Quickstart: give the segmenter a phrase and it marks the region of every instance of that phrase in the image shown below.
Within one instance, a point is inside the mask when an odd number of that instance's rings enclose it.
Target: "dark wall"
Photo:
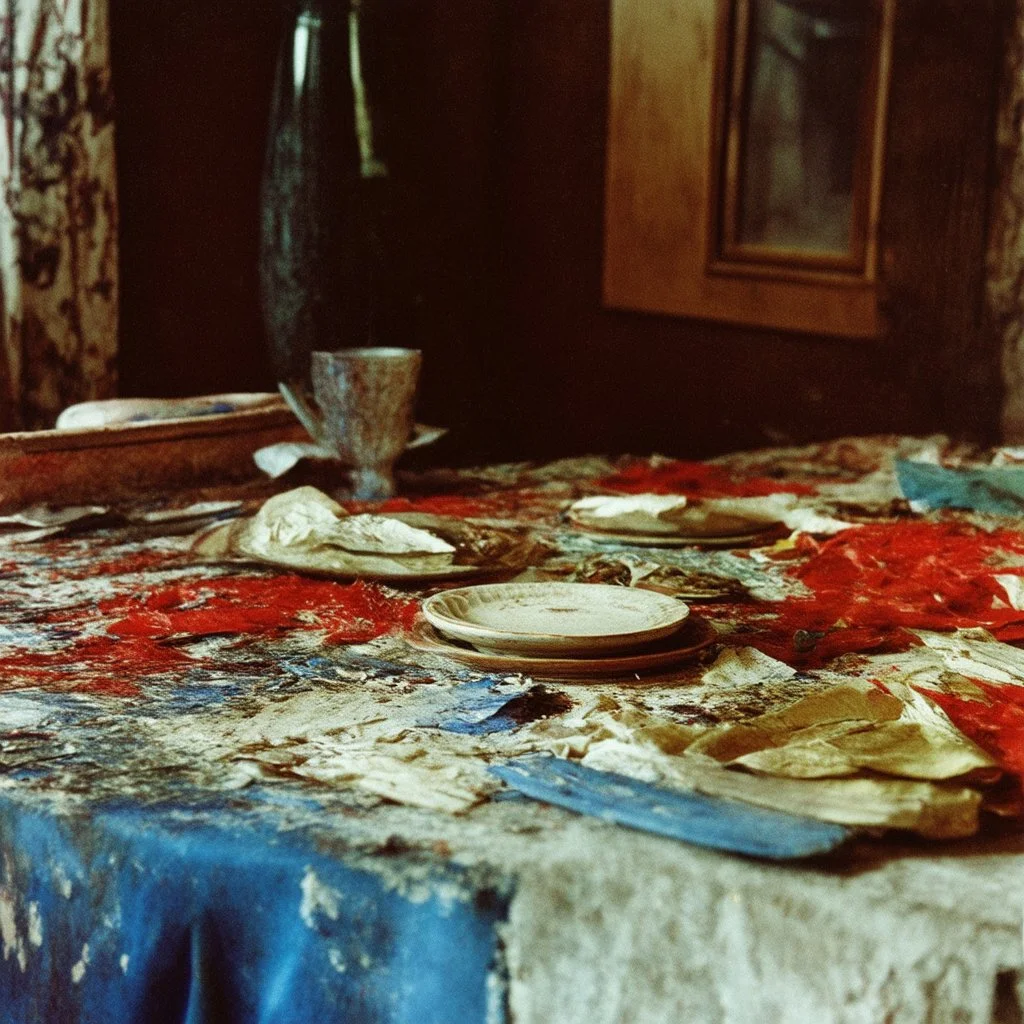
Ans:
[[[174,2],[111,0],[111,49],[117,108],[117,147],[121,232],[121,303],[120,378],[123,395],[186,395],[212,390],[248,390],[269,385],[256,295],[258,186],[280,18],[277,4],[231,0]]]
[[[420,417],[453,429],[438,455],[459,461],[617,450],[701,456],[734,448],[855,433],[949,431],[986,438],[994,436],[999,412],[998,356],[981,314],[980,291],[994,100],[1004,2],[912,0],[900,5],[900,72],[894,79],[883,253],[893,333],[882,343],[813,338],[603,309],[600,298],[604,148],[608,71],[608,0],[387,0],[415,12],[419,47],[408,77],[416,112],[408,127],[425,201],[413,246],[425,256],[420,346],[427,352]],[[258,183],[280,17],[278,5],[254,0],[112,0],[113,60],[119,111],[123,310],[121,376],[124,394],[178,394],[271,387],[256,292]]]

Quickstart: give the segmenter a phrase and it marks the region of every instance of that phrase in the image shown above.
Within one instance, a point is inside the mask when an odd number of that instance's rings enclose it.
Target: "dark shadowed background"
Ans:
[[[405,67],[393,71],[408,100],[401,130],[422,203],[408,243],[423,260],[420,336],[408,340],[426,352],[420,417],[452,428],[435,457],[458,461],[600,452],[661,452],[684,457],[851,433],[944,431],[991,441],[997,433],[1001,392],[997,346],[983,314],[983,266],[1001,42],[1009,6],[999,0],[907,0],[899,5],[881,234],[886,307],[893,330],[878,342],[835,340],[604,309],[600,293],[609,25],[607,0],[386,0],[408,42]],[[176,395],[272,388],[257,295],[258,190],[275,59],[283,24],[280,4],[259,0],[111,0],[114,87],[117,92],[122,271],[121,393],[129,395]]]

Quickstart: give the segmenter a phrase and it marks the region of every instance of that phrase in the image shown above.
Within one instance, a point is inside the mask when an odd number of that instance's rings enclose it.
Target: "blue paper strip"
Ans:
[[[777,860],[803,858],[832,851],[853,833],[843,826],[764,809],[734,801],[661,788],[614,773],[599,771],[556,757],[535,754],[489,769],[498,778],[529,797],[625,826],[710,848]]]
[[[902,493],[908,500],[920,503],[932,508],[958,508],[1007,515],[1024,515],[1024,469],[1011,467],[953,468],[905,460],[897,460],[895,465],[897,477]]]

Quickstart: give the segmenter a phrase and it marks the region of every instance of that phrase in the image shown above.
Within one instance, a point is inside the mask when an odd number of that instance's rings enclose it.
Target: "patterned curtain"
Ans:
[[[117,207],[114,162],[113,108],[109,68],[107,0],[0,0],[0,430],[50,427],[61,408],[78,401],[112,396],[116,384],[117,316]]]

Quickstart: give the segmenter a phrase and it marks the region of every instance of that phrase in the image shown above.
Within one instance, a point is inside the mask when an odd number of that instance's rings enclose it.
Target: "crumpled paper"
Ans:
[[[953,838],[975,833],[983,796],[975,784],[994,780],[1000,773],[994,760],[954,727],[942,710],[908,685],[894,681],[887,690],[856,679],[812,691],[779,710],[709,728],[683,724],[652,711],[622,706],[617,698],[599,693],[566,715],[534,723],[517,733],[520,742],[599,770],[618,772],[644,781],[691,790],[851,826],[906,829],[934,838]],[[718,686],[750,687],[759,679],[767,683],[796,675],[790,667],[750,648],[725,649],[704,677]]]
[[[701,749],[706,730],[680,724],[661,715],[634,708],[623,708],[615,698],[601,694],[567,715],[534,723],[516,734],[520,743],[536,750],[578,760],[587,767],[617,773],[650,782],[855,827],[906,829],[931,838],[962,837],[976,833],[982,796],[976,788],[953,781],[858,774],[852,777],[830,778],[783,777],[754,773],[745,764],[726,764]]]
[[[594,745],[580,763],[599,770],[614,771],[645,781],[683,789],[848,826],[875,829],[903,829],[934,839],[963,838],[977,833],[982,797],[979,791],[969,786],[891,778],[794,779],[762,776],[734,770],[700,754],[668,755],[615,740]]]
[[[916,691],[904,686],[898,696],[867,682],[853,681],[845,685],[807,696],[789,707],[737,723],[730,723],[708,730],[691,745],[689,752],[704,754],[724,764],[740,766],[763,775],[810,779],[847,777],[866,769],[894,777],[938,781],[961,777],[980,770],[997,768],[995,761],[955,728],[942,711]]]
[[[7,543],[27,543],[94,529],[134,528],[136,534],[172,532],[191,531],[212,520],[225,517],[235,512],[241,505],[241,501],[203,501],[180,507],[151,509],[139,508],[120,509],[108,506],[73,506],[53,507],[45,505],[32,505],[12,514],[0,515],[0,545]]]
[[[438,572],[453,567],[456,548],[428,530],[408,525],[396,518],[372,514],[350,515],[336,502],[314,487],[300,487],[268,499],[253,517],[218,529],[200,538],[192,550],[201,556],[213,558],[230,554],[302,569],[341,574],[418,574]]]
[[[546,556],[549,548],[526,529],[510,528],[423,513],[348,514],[342,506],[318,489],[306,486],[289,490],[266,501],[256,515],[217,527],[200,535],[192,545],[192,555],[204,561],[254,561],[313,573],[343,577],[392,579],[453,578],[490,570],[516,569]]]

